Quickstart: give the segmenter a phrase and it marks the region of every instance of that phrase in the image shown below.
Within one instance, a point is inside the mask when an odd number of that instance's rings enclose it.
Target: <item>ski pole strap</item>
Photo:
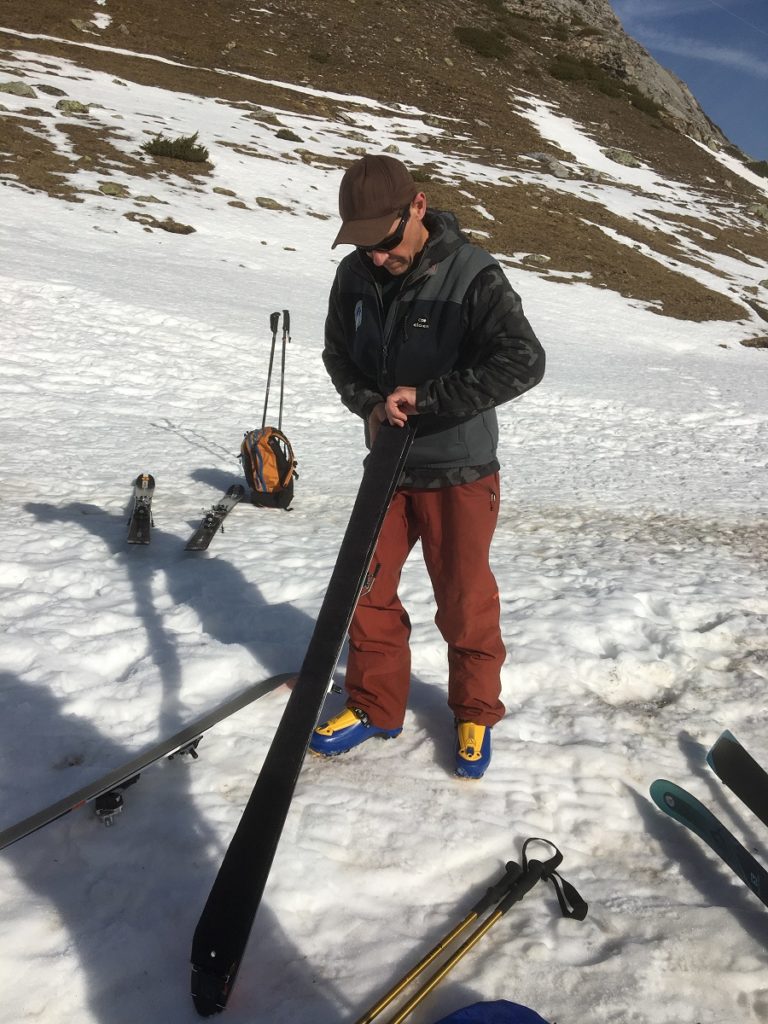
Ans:
[[[541,869],[538,875],[542,880],[552,882],[563,917],[582,920],[587,916],[588,905],[572,884],[566,881],[556,870],[563,860],[563,855],[551,841],[539,838],[533,837],[525,841],[522,852],[523,872],[526,872],[535,865],[539,865]],[[536,861],[528,862],[527,849],[530,843],[544,843],[555,851],[554,855],[548,860],[540,864]]]

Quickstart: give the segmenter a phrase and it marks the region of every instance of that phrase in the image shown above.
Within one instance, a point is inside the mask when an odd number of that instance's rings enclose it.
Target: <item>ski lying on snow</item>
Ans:
[[[155,480],[151,474],[143,473],[138,476],[134,482],[133,503],[129,524],[127,541],[131,544],[149,544],[151,536],[152,516],[152,501],[155,488]]]
[[[216,878],[194,934],[192,949],[192,993],[195,1007],[203,1017],[223,1010],[234,984],[290,806],[298,776],[334,672],[357,601],[362,590],[381,527],[416,431],[410,424],[400,429],[383,423],[366,464],[360,487],[298,679],[282,716],[262,768]]]
[[[707,755],[707,762],[721,780],[764,824],[768,826],[768,774],[740,743],[730,731],[726,730],[720,736]]]
[[[223,524],[226,517],[245,496],[245,488],[238,483],[230,487],[219,502],[213,505],[211,509],[206,513],[200,525],[186,544],[186,550],[197,551],[206,550],[219,529],[223,529]]]
[[[768,872],[719,820],[701,803],[684,789],[666,780],[655,780],[650,787],[650,795],[660,809],[696,834],[721,858],[736,875],[764,904],[768,907]]]
[[[184,753],[189,753],[196,757],[196,747],[203,734],[215,725],[283,684],[296,678],[295,674],[283,673],[254,684],[236,696],[204,715],[168,739],[160,741],[123,765],[12,826],[0,832],[0,850],[10,845],[89,802],[104,799],[99,816],[107,823],[111,823],[112,818],[122,807],[121,791],[137,780],[139,773],[160,760]]]

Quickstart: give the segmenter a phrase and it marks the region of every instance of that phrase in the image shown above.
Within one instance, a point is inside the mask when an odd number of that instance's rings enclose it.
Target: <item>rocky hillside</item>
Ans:
[[[608,0],[508,0],[506,8],[518,14],[540,19],[563,45],[563,51],[572,57],[590,62],[604,71],[617,84],[633,87],[658,108],[660,116],[679,131],[715,148],[728,145],[728,141],[718,127],[712,123],[684,82],[656,62],[643,47],[625,33]]]
[[[256,6],[237,0],[169,0],[161,5],[148,0],[5,1],[0,19],[0,90],[24,85],[31,54],[58,56],[129,81],[251,106],[254,118],[284,131],[280,111],[305,116],[305,131],[294,132],[294,158],[313,162],[311,118],[318,115],[337,118],[347,140],[345,161],[376,145],[369,132],[360,132],[354,97],[374,98],[410,120],[412,143],[428,128],[435,159],[418,168],[431,202],[456,209],[463,223],[495,252],[539,255],[540,272],[587,276],[591,283],[649,303],[662,314],[690,319],[744,320],[747,333],[766,329],[768,285],[754,284],[754,270],[713,287],[698,270],[707,268],[707,252],[728,255],[745,266],[768,265],[768,181],[747,167],[745,158],[707,117],[684,84],[663,69],[624,33],[607,0],[452,0],[382,6],[377,0],[288,0]],[[4,184],[43,190],[66,201],[83,199],[71,173],[74,166],[136,179],[171,174],[199,188],[214,187],[215,168],[147,158],[137,143],[130,152],[78,91],[76,79],[58,82],[58,105],[42,104],[33,87],[23,103],[0,103],[0,179]],[[699,190],[707,217],[661,203],[651,216],[611,214],[589,184],[610,182],[611,174],[581,165],[574,155],[542,136],[531,106],[534,99],[585,127],[610,160],[653,169],[661,178]],[[477,184],[471,168],[483,161],[507,172],[507,181]],[[439,152],[465,159],[462,181],[440,169]],[[53,126],[66,137],[68,153],[52,141]],[[61,100],[81,101],[86,109],[63,108]]]

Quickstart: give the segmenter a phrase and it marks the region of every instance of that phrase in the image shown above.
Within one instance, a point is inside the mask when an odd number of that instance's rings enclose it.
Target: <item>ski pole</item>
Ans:
[[[279,408],[278,429],[281,429],[282,425],[283,399],[284,395],[285,367],[286,359],[286,347],[290,340],[290,313],[286,308],[283,312],[282,354],[281,374],[280,383],[280,397]]]
[[[438,942],[436,946],[373,1006],[354,1024],[368,1024],[386,1008],[414,979],[431,965],[459,936],[487,910],[499,902],[503,895],[520,876],[523,870],[521,866],[511,861],[506,864],[505,874],[495,883],[488,888],[485,893],[464,918]]]
[[[401,1024],[438,984],[501,918],[513,904],[521,900],[524,896],[541,878],[543,866],[539,861],[531,861],[524,873],[501,901],[494,912],[477,928],[473,931],[467,939],[410,999],[389,1022],[389,1024]]]
[[[267,410],[269,395],[276,341],[280,317],[280,313],[276,311],[270,315],[270,327],[272,334],[270,355],[266,388],[264,409],[262,423],[262,429],[264,429],[266,422]]]
[[[506,913],[514,904],[520,901],[542,879],[553,882],[563,916],[583,920],[587,912],[587,905],[572,885],[560,877],[556,870],[562,860],[561,852],[548,840],[530,839],[523,844],[522,868],[511,861],[507,866],[507,875],[487,892],[485,896],[461,924],[451,933],[362,1018],[355,1024],[368,1024],[413,980],[447,948],[455,938],[485,910],[496,904],[496,908],[484,922],[474,930],[464,942],[390,1020],[387,1024],[401,1024],[452,969]],[[527,859],[527,847],[532,842],[544,842],[555,850],[555,855],[545,862]],[[474,913],[480,907],[479,913]]]

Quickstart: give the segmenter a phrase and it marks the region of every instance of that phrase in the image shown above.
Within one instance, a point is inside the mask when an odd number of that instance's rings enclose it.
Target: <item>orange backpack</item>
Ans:
[[[252,500],[255,505],[287,509],[293,499],[294,479],[298,478],[293,450],[286,436],[278,429],[271,426],[247,432],[244,436],[240,456],[245,474],[252,491]]]

